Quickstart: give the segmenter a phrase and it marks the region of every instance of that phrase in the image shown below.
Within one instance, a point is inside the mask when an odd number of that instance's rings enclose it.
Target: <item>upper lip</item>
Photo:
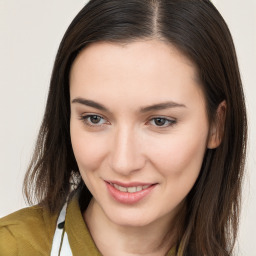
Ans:
[[[118,181],[110,180],[105,180],[105,182],[118,185],[124,187],[131,187],[144,186],[153,185],[157,183],[152,183],[136,182],[132,182],[126,183]]]

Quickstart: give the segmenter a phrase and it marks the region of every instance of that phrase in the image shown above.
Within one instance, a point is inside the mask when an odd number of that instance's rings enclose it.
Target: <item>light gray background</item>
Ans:
[[[75,15],[87,1],[77,0],[21,0],[0,0],[0,217],[26,206],[21,191],[23,177],[31,155],[44,110],[52,66],[59,43],[67,27]],[[221,13],[228,24],[235,42],[247,101],[249,120],[249,142],[247,166],[247,173],[244,185],[243,203],[240,232],[238,242],[238,255],[251,256],[256,256],[255,234],[256,230],[256,175],[255,171],[256,163],[255,155],[256,151],[256,59],[256,0],[215,0],[214,3]]]

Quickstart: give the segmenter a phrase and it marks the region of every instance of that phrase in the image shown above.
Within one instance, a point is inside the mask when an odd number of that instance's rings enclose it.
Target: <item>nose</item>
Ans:
[[[142,141],[140,135],[132,129],[128,127],[122,127],[116,131],[113,137],[113,141],[112,148],[110,155],[110,165],[112,170],[117,173],[125,176],[129,176],[134,172],[141,170],[145,166],[146,160],[144,153],[145,147],[144,149]]]

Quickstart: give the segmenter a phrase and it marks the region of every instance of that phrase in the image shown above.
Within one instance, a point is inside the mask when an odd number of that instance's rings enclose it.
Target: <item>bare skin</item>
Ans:
[[[92,44],[81,52],[76,59],[72,67],[70,77],[70,89],[71,111],[70,128],[72,145],[82,178],[94,197],[85,213],[84,217],[96,245],[104,256],[137,256],[141,255],[160,256],[165,255],[175,243],[175,221],[174,217],[180,210],[182,203],[193,186],[198,176],[206,149],[217,147],[220,142],[219,138],[216,134],[215,126],[209,127],[204,96],[197,78],[197,71],[195,66],[173,46],[157,40],[149,40],[130,43],[123,45],[104,42]],[[147,194],[136,199],[134,191],[141,196],[141,190]],[[146,183],[149,187],[142,188]]]
[[[172,223],[170,216],[165,216],[161,219],[156,221],[156,222],[142,228],[126,226],[120,226],[108,220],[107,218],[101,219],[101,214],[97,215],[103,210],[97,209],[98,205],[93,199],[84,215],[87,225],[98,248],[103,254],[105,256],[116,256],[120,255],[129,256],[137,255],[154,256],[160,256],[165,255],[169,251],[173,244],[174,238],[173,234],[170,230]],[[114,230],[117,232],[110,233],[109,230]],[[151,233],[153,229],[155,233]]]

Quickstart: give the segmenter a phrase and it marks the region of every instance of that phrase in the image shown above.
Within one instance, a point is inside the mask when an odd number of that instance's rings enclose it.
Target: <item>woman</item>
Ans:
[[[0,223],[0,248],[4,255],[191,255],[231,255],[237,232],[239,212],[239,204],[246,146],[246,115],[242,87],[233,42],[226,24],[211,2],[206,0],[91,0],[74,19],[63,38],[55,61],[44,119],[40,131],[34,156],[25,179],[24,190],[30,203],[35,197],[39,204],[3,218]]]

